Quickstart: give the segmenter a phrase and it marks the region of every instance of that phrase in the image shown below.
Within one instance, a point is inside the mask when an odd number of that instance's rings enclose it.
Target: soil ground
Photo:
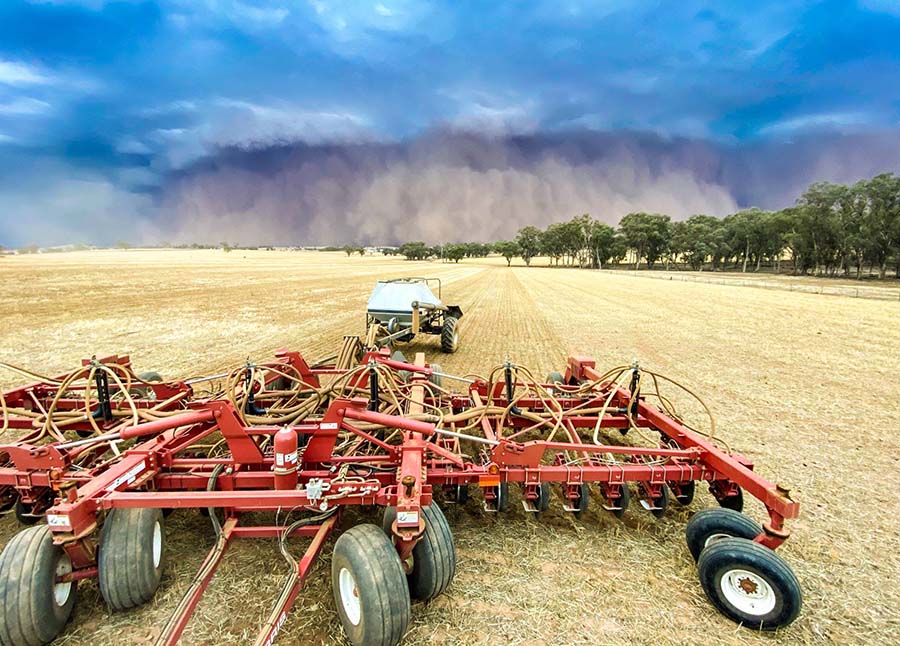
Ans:
[[[508,357],[540,374],[562,368],[569,353],[594,355],[602,367],[639,361],[690,386],[715,410],[721,435],[769,478],[789,486],[802,507],[791,538],[781,550],[804,586],[804,612],[794,624],[772,636],[741,629],[717,613],[705,599],[683,539],[684,526],[691,513],[715,503],[705,492],[688,509],[673,508],[659,521],[635,505],[620,522],[595,504],[580,521],[561,511],[560,499],[539,521],[526,515],[515,499],[512,513],[501,516],[482,513],[477,494],[464,506],[445,506],[459,550],[457,576],[447,593],[429,605],[415,604],[407,644],[577,644],[900,643],[900,515],[900,413],[897,368],[900,363],[900,303],[727,285],[658,280],[604,271],[506,266],[502,259],[445,264],[311,252],[156,251],[87,252],[0,258],[0,360],[52,375],[71,369],[85,356],[130,352],[137,370],[158,370],[168,379],[222,371],[286,345],[314,358],[334,353],[343,334],[363,332],[365,303],[375,279],[413,274],[442,278],[445,301],[463,308],[461,350],[452,356],[441,355],[436,340],[414,345],[451,373],[485,372]],[[74,617],[58,644],[151,644],[213,542],[208,519],[187,510],[169,517],[168,564],[159,594],[143,609],[110,615],[94,582],[82,582]],[[253,637],[283,581],[284,564],[273,541],[244,541],[233,546],[182,641],[191,644],[241,644]],[[339,644],[343,642],[330,591],[328,545],[280,635],[279,643]],[[0,519],[0,543],[19,529],[13,517]],[[379,521],[373,511],[345,515],[344,527],[358,520]],[[0,374],[3,388],[18,383],[14,374]],[[762,505],[750,503],[745,511],[760,520]]]

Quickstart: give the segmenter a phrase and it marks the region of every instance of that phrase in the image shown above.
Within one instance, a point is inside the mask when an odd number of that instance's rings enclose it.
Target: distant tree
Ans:
[[[586,245],[590,255],[590,265],[594,268],[599,269],[615,255],[615,230],[610,226],[601,222],[593,221],[589,225],[587,235]]]
[[[343,248],[343,250],[349,258],[352,254],[356,252],[356,247],[351,245],[346,245]]]
[[[541,235],[541,253],[548,256],[558,265],[561,258],[565,255],[566,247],[566,232],[562,223],[552,223]]]
[[[501,241],[493,244],[493,250],[505,258],[507,263],[510,267],[512,259],[521,253],[519,246],[515,241]]]
[[[667,250],[670,239],[670,217],[665,215],[639,212],[625,215],[620,222],[619,228],[628,245],[635,252],[635,269],[639,268],[642,259],[646,259],[648,268],[652,269],[653,265]]]
[[[540,253],[542,233],[537,227],[531,226],[526,226],[519,231],[517,235],[516,241],[520,249],[520,253],[526,265],[530,266],[531,260]]]
[[[671,244],[673,253],[681,257],[683,261],[696,271],[701,271],[708,258],[714,255],[717,245],[716,234],[722,223],[716,218],[705,215],[693,215],[685,221],[673,223]]]
[[[118,241],[116,244],[116,248],[121,249],[128,249],[132,248],[132,246],[129,242],[123,241]]]
[[[399,251],[400,255],[405,256],[407,260],[422,260],[428,258],[432,253],[432,249],[427,246],[424,242],[417,241],[415,242],[407,242],[400,246]]]
[[[898,278],[900,278],[900,178],[887,173],[878,175],[865,183],[865,192],[868,198],[868,211],[863,224],[863,230],[867,240],[867,255],[872,265],[878,268],[880,278],[885,278],[887,265],[892,253],[897,259]]]
[[[451,243],[443,246],[443,257],[456,263],[466,256],[466,252],[467,250],[466,245],[457,243]]]
[[[221,242],[220,245],[222,250],[227,253],[232,251],[235,247],[226,242]]]

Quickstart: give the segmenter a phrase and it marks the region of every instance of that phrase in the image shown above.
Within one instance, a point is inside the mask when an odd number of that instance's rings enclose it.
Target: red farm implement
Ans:
[[[64,628],[73,608],[78,580],[94,577],[109,608],[122,611],[148,601],[157,589],[165,559],[165,516],[170,509],[208,509],[217,541],[159,638],[158,644],[176,644],[230,544],[236,538],[277,537],[291,572],[255,642],[271,645],[324,543],[337,528],[346,505],[383,506],[383,525],[360,524],[344,530],[333,545],[332,583],[337,611],[349,641],[355,644],[397,644],[403,637],[410,617],[410,599],[432,599],[448,588],[456,569],[452,532],[434,496],[462,503],[473,489],[480,489],[486,511],[507,512],[514,486],[527,512],[540,513],[558,496],[565,511],[581,517],[592,498],[614,515],[621,516],[634,498],[650,514],[661,516],[671,500],[690,505],[697,481],[705,481],[721,507],[694,513],[686,529],[689,551],[698,562],[701,585],[714,605],[730,619],[767,631],[791,623],[800,611],[801,589],[787,564],[773,551],[789,536],[783,522],[799,514],[787,491],[756,474],[747,459],[723,449],[713,436],[685,425],[659,390],[661,376],[633,365],[602,373],[588,357],[570,357],[565,370],[538,382],[527,369],[507,362],[484,377],[452,377],[417,354],[412,362],[385,349],[366,351],[355,337],[348,337],[339,356],[310,366],[299,353],[283,351],[274,360],[213,377],[165,383],[133,374],[127,357],[90,360],[75,372],[3,393],[2,404],[6,437],[20,428],[20,441],[0,445],[0,489],[6,509],[14,507],[23,522],[47,520],[12,537],[0,557],[0,589],[6,598],[0,622],[0,643],[20,644],[50,643]],[[762,526],[740,513],[745,493],[762,501],[770,517]],[[297,560],[286,548],[287,537],[310,537],[307,551]],[[273,525],[242,524],[245,512],[275,512]],[[457,391],[445,386],[449,380],[464,386]]]

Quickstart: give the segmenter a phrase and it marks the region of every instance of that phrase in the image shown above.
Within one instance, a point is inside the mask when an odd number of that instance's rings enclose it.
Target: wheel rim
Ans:
[[[339,574],[339,585],[341,600],[345,613],[350,622],[355,626],[359,624],[361,617],[361,607],[358,589],[354,578],[351,572],[345,568],[342,568]]]
[[[720,587],[725,598],[731,605],[744,614],[755,616],[765,616],[774,609],[776,602],[776,597],[772,588],[766,580],[758,574],[742,569],[733,569],[725,572],[720,581]]]
[[[152,546],[153,566],[155,570],[160,566],[162,551],[162,530],[159,520],[154,524]]]
[[[71,594],[73,584],[72,580],[67,582],[56,582],[53,587],[54,601],[58,607],[63,607],[67,602]],[[55,579],[71,573],[73,570],[71,560],[67,554],[63,553],[57,562],[55,570]]]
[[[704,549],[713,543],[719,540],[727,538],[732,538],[733,536],[728,534],[722,533],[713,533],[707,537],[704,543]]]

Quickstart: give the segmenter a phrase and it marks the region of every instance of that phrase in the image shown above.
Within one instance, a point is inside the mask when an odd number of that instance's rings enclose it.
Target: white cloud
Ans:
[[[388,7],[381,3],[375,5],[375,12],[382,16],[389,17],[393,15],[393,11]]]
[[[43,85],[51,83],[53,79],[42,72],[37,67],[18,62],[0,60],[0,84],[12,85],[16,86],[23,85]]]
[[[208,23],[210,19],[230,21],[237,28],[250,31],[258,29],[269,29],[280,26],[290,15],[291,10],[283,6],[291,3],[264,1],[247,2],[240,0],[169,0],[178,10],[168,16],[179,28],[185,28],[191,23]]]
[[[288,104],[266,105],[240,100],[222,98],[214,101],[218,111],[213,120],[205,129],[205,134],[209,142],[221,145],[262,145],[290,141],[320,142],[327,140],[344,140],[364,136],[368,121],[362,116],[346,111],[316,110]]]
[[[845,112],[833,112],[804,115],[786,119],[766,126],[758,130],[760,134],[769,135],[774,134],[781,135],[792,134],[820,129],[837,130],[844,128],[859,126],[876,121],[871,114],[858,111],[849,111]]]
[[[144,0],[26,0],[31,4],[67,5],[74,5],[97,11],[102,9],[108,4],[115,2],[125,3],[129,2],[134,3],[139,2]]]
[[[193,101],[187,100],[177,100],[156,106],[145,108],[139,111],[139,115],[146,117],[152,117],[176,113],[194,112],[197,108],[197,104]]]
[[[860,4],[871,11],[891,14],[896,16],[900,16],[900,3],[896,0],[861,0]]]
[[[18,246],[34,243],[49,245],[93,242],[111,244],[122,238],[137,241],[146,238],[153,207],[152,197],[123,191],[105,178],[88,176],[73,168],[53,163],[47,164],[38,163],[29,168],[28,175],[8,179],[0,193],[0,226],[7,244]]]
[[[145,143],[133,137],[127,137],[120,140],[116,145],[116,151],[122,154],[129,154],[144,155],[152,153],[153,149]]]
[[[28,97],[20,97],[5,103],[0,103],[0,115],[37,115],[44,114],[50,111],[51,107],[51,103]]]

